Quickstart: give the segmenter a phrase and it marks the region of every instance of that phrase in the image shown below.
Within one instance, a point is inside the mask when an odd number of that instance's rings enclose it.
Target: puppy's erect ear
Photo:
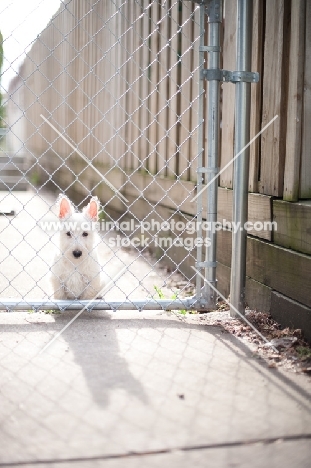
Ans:
[[[92,198],[89,203],[83,210],[83,214],[89,219],[93,221],[97,221],[98,219],[99,205],[99,201],[97,197],[92,197]]]
[[[58,201],[58,206],[59,208],[58,215],[60,219],[64,219],[70,216],[73,212],[73,207],[70,201],[66,196],[60,195]]]

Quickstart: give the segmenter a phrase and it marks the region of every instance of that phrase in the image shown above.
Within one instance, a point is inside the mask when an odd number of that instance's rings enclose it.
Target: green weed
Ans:
[[[302,346],[298,346],[296,349],[297,352],[300,358],[311,358],[311,349],[307,347]]]
[[[161,299],[165,299],[165,296],[163,292],[160,288],[155,285],[154,284],[154,288],[160,300]],[[187,311],[183,309],[184,310],[177,310],[177,312],[183,315],[186,315]],[[176,300],[177,299],[177,295],[175,292],[171,297],[172,300]]]

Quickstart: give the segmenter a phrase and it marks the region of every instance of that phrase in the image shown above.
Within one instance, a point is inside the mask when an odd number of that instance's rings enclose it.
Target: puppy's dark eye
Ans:
[[[69,237],[71,237],[71,232],[69,231],[65,234]]]
[[[83,232],[82,236],[85,237],[89,236],[88,235],[88,232]]]

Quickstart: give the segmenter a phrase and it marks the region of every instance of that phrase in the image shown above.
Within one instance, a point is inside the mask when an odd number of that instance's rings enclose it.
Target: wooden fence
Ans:
[[[20,150],[20,141],[27,154],[40,158],[35,166],[61,188],[71,187],[78,193],[86,194],[88,190],[98,194],[104,203],[109,201],[109,208],[124,214],[124,206],[100,180],[71,149],[40,116],[44,116],[99,168],[112,183],[122,190],[131,203],[130,212],[140,217],[147,216],[152,204],[163,218],[174,210],[176,216],[195,217],[197,208],[189,201],[194,194],[197,176],[198,82],[199,7],[192,1],[169,0],[165,2],[146,0],[133,1],[115,0],[88,1],[75,0],[63,5],[34,44],[20,70],[20,78],[12,81],[9,118],[12,131],[21,137],[14,140],[15,151]],[[311,3],[305,0],[254,0],[252,70],[260,73],[260,83],[252,86],[251,119],[251,138],[277,114],[277,119],[251,147],[249,185],[249,217],[251,221],[278,221],[278,231],[265,230],[251,233],[248,243],[247,297],[249,304],[276,313],[282,300],[310,325],[311,309],[311,224],[311,201],[311,133],[309,129],[311,118]],[[234,84],[222,84],[221,103],[221,151],[219,165],[221,170],[234,156]],[[224,0],[224,7],[222,68],[236,70],[236,0]],[[221,291],[229,294],[231,250],[230,232],[222,231],[218,235],[218,278]],[[233,167],[229,166],[219,177],[219,219],[231,220],[232,204]],[[189,272],[193,257],[180,250],[174,254],[182,271]]]

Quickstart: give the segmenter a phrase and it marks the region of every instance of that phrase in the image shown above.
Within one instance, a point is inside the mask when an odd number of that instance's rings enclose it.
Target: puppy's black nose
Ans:
[[[82,255],[82,251],[78,250],[74,250],[73,252],[73,256],[76,258],[78,258]]]

